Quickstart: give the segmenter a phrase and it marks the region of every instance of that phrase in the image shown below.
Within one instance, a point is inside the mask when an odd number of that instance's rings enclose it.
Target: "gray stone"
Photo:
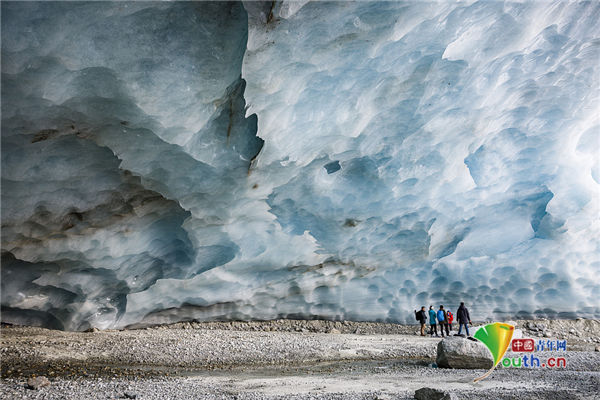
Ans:
[[[421,388],[416,391],[414,397],[417,400],[457,400],[457,396],[452,393],[446,391],[433,388]]]
[[[30,377],[27,381],[27,385],[25,386],[29,389],[37,390],[43,387],[49,386],[52,383],[44,376],[38,376],[36,377]]]
[[[444,339],[438,343],[436,363],[440,368],[473,369],[490,369],[493,365],[493,357],[485,345],[478,341],[472,341],[454,337]]]

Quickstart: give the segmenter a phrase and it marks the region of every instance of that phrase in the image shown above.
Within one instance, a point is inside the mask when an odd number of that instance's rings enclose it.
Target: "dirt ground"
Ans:
[[[223,399],[310,399],[411,399],[416,389],[424,387],[442,388],[462,399],[592,399],[600,397],[600,352],[594,351],[600,342],[598,335],[600,322],[589,320],[567,321],[514,321],[522,336],[545,340],[559,338],[567,340],[567,352],[547,352],[548,356],[564,356],[567,363],[566,368],[499,368],[487,379],[475,384],[472,379],[486,372],[481,370],[458,370],[435,368],[436,347],[441,338],[416,336],[416,326],[346,322],[281,320],[261,322],[184,323],[124,331],[64,332],[32,327],[1,326],[1,368],[0,397],[4,399],[115,399],[119,398],[160,399],[218,398]],[[35,390],[25,388],[27,379],[39,375],[48,377],[52,385]]]

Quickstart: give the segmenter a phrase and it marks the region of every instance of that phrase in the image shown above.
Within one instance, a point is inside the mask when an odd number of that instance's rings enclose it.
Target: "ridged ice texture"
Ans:
[[[331,3],[302,1],[254,3],[2,3],[2,320],[72,329],[105,328],[188,319],[259,319],[291,317],[413,322],[412,310],[421,305],[467,303],[474,319],[514,316],[569,316],[600,317],[600,229],[599,90],[600,62],[599,3],[533,2],[383,2]]]

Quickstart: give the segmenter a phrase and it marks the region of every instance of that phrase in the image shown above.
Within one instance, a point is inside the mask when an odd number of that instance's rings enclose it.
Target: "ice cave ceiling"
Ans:
[[[266,319],[283,317],[412,322],[414,307],[467,302],[475,319],[508,317],[564,316],[600,317],[600,3],[555,1],[379,2],[2,2],[2,110],[1,175],[2,248],[1,283],[2,321],[73,330],[122,327],[190,319]]]

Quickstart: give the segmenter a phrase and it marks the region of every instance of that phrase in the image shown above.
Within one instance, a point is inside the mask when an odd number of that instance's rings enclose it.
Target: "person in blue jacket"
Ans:
[[[429,313],[430,327],[430,335],[433,336],[435,332],[435,336],[438,337],[436,322],[436,313],[431,304],[428,313]]]
[[[444,328],[446,332],[446,336],[449,336],[449,331],[447,317],[446,311],[444,309],[443,305],[440,305],[440,309],[437,312],[437,317],[438,323],[440,327],[441,336],[444,337]]]

